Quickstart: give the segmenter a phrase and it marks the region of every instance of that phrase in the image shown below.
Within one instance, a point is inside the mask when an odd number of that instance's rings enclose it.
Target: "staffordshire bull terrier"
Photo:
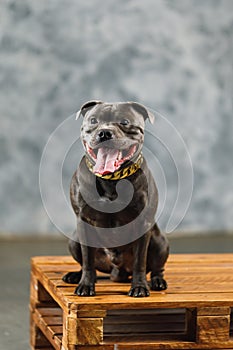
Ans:
[[[134,102],[105,103],[100,101],[91,101],[84,104],[77,114],[77,118],[82,116],[81,139],[85,150],[85,154],[72,178],[70,190],[71,203],[77,218],[77,225],[73,238],[69,240],[69,248],[73,257],[82,267],[81,271],[67,273],[62,279],[67,283],[78,284],[75,293],[80,296],[95,296],[96,270],[110,274],[111,280],[119,282],[132,282],[128,295],[134,297],[146,297],[150,294],[149,289],[158,291],[167,289],[167,283],[163,278],[164,266],[169,253],[169,247],[166,238],[161,233],[155,221],[158,198],[157,189],[152,175],[142,154],[145,120],[153,121],[154,116],[141,104]],[[132,199],[124,189],[120,196],[117,187],[127,179],[133,187]],[[120,197],[123,206],[117,212],[108,208]],[[150,271],[150,283],[148,284],[146,276]],[[137,220],[143,212],[143,219]],[[94,236],[94,243],[88,244]],[[109,227],[109,234],[105,233]],[[97,243],[99,237],[101,244]],[[105,234],[101,233],[104,228]],[[123,239],[118,240],[119,236]]]

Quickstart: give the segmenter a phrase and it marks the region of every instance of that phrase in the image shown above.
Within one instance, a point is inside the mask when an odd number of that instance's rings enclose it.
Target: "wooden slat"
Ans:
[[[185,294],[187,293],[192,294],[209,293],[207,294],[216,293],[216,289],[214,289],[212,283],[207,283],[200,286],[196,285],[192,288],[193,287],[187,284],[182,286],[176,285],[172,285],[169,289],[169,294]],[[96,284],[96,292],[98,295],[117,294],[127,295],[130,288],[129,283],[128,285],[124,284],[123,286],[113,285],[112,284],[106,285],[100,285]],[[64,296],[74,296],[74,291],[77,285],[71,286],[65,285],[61,286],[60,285],[56,287]],[[225,283],[219,285],[219,289],[223,293],[231,293],[233,290],[233,284],[229,284]],[[152,290],[151,294],[155,293]]]
[[[167,334],[172,335],[178,332],[181,333],[185,333],[184,325],[183,322],[179,322],[172,320],[165,323],[154,323],[153,320],[148,321],[144,321],[140,325],[140,322],[135,322],[128,320],[128,322],[122,321],[116,322],[111,324],[111,323],[104,325],[104,336],[109,335],[116,335],[120,334],[122,335],[137,334],[138,337],[142,334],[154,335],[159,334]],[[152,339],[147,338],[148,341]]]
[[[138,309],[146,307],[147,308],[159,308],[163,307],[170,308],[179,308],[177,307],[186,308],[190,308],[204,306],[208,307],[215,306],[231,306],[233,301],[233,293],[216,293],[218,292],[208,294],[202,293],[190,294],[192,293],[175,294],[171,294],[159,292],[151,292],[150,298],[133,298],[131,300],[128,296],[119,294],[114,295],[110,294],[101,295],[101,293],[95,297],[85,297],[85,301],[80,299],[76,296],[67,296],[67,300],[70,304],[69,307],[73,309],[82,310],[91,310],[98,307],[107,310],[108,308],[115,309],[119,309],[119,307],[126,308],[133,308]]]
[[[176,263],[195,262],[204,262],[208,261],[209,262],[217,262],[215,261],[222,262],[233,262],[233,254],[231,253],[215,254],[209,253],[211,254],[205,253],[201,254],[170,254],[168,260],[169,263]]]
[[[62,315],[63,313],[61,308],[51,307],[44,308],[40,307],[39,310],[40,314],[44,317],[49,316],[58,316],[62,317]]]
[[[72,264],[59,264],[57,265],[51,264],[47,265],[38,265],[38,270],[45,272],[63,272],[64,270],[64,274],[67,271],[76,271],[78,270],[76,265]]]
[[[41,265],[55,264],[56,265],[61,264],[61,265],[65,263],[66,264],[76,264],[76,261],[70,256],[37,256],[31,258],[31,262],[32,264]]]
[[[57,350],[61,350],[62,334],[63,330],[62,325],[62,319],[60,316],[60,324],[58,325],[49,325],[51,324],[46,322],[50,320],[48,320],[48,317],[43,318],[43,313],[40,313],[40,309],[36,309],[32,316],[34,321],[43,333],[47,338],[52,346]]]

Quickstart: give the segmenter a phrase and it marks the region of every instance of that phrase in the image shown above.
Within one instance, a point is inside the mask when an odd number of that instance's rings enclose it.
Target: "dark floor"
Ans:
[[[42,241],[36,240],[32,242],[27,241],[0,241],[0,279],[1,283],[0,294],[0,350],[25,350],[30,349],[29,344],[29,315],[28,311],[29,295],[29,285],[30,257],[37,255],[64,255],[68,254],[66,241],[46,240]],[[214,253],[233,252],[233,235],[213,234],[214,235],[186,236],[175,235],[169,237],[172,253],[199,253],[203,252],[210,253]]]

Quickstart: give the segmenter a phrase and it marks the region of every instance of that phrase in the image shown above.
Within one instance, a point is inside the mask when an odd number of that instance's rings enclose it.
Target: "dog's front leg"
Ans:
[[[95,262],[95,254],[96,248],[83,245],[81,245],[82,259],[82,276],[79,284],[74,293],[80,296],[94,296],[95,294],[95,283],[96,279]]]
[[[133,272],[131,288],[128,294],[129,296],[136,297],[145,297],[150,295],[149,288],[146,278],[146,269],[147,253],[149,242],[149,235],[147,234],[138,239],[134,244],[134,257]]]

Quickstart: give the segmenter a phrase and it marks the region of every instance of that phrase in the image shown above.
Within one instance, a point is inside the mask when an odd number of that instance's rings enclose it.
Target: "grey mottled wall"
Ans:
[[[233,227],[233,164],[232,153],[233,149],[232,84],[232,70],[233,48],[232,44],[233,22],[233,0],[157,0],[109,1],[71,0],[67,1],[43,0],[1,0],[0,7],[0,163],[1,168],[0,177],[0,231],[45,233],[54,229],[42,206],[38,184],[38,169],[42,150],[51,132],[64,120],[78,109],[81,103],[94,98],[110,101],[125,100],[135,100],[158,110],[176,126],[186,141],[194,167],[195,183],[191,205],[179,229],[217,229]],[[57,173],[49,174],[52,179]],[[68,182],[69,172],[65,175]],[[67,222],[67,229],[72,225]]]

